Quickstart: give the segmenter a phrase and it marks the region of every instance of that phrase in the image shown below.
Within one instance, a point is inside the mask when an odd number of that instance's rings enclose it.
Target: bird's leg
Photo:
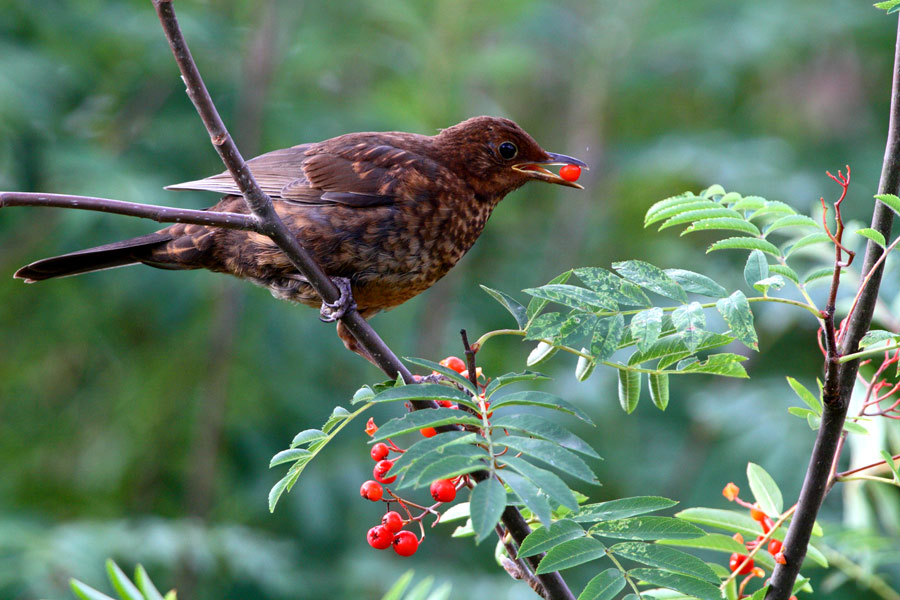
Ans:
[[[335,302],[331,303],[323,301],[320,311],[320,320],[324,322],[333,322],[342,318],[348,310],[356,309],[356,304],[352,296],[350,280],[344,277],[331,277],[332,281],[340,291],[340,296]]]

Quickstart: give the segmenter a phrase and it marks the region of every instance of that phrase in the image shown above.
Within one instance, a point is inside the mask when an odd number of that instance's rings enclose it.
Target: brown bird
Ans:
[[[398,305],[429,288],[452,268],[476,241],[496,204],[511,192],[533,179],[582,189],[544,168],[551,165],[587,166],[576,158],[544,151],[526,132],[508,118],[475,117],[431,136],[397,132],[347,134],[318,143],[305,144],[266,153],[247,162],[258,183],[272,199],[276,212],[305,248],[311,252],[327,274],[349,289],[363,318]],[[318,307],[322,300],[270,239],[258,233],[190,224],[175,224],[149,235],[38,261],[19,269],[14,276],[31,282],[139,263],[163,269],[205,269],[234,275],[268,288],[275,297]],[[229,172],[168,187],[177,190],[204,190],[226,194],[211,210],[245,214],[249,212]],[[348,348],[369,358],[339,321],[338,334]]]

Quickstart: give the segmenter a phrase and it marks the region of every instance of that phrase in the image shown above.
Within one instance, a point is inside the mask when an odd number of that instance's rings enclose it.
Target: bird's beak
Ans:
[[[520,163],[512,166],[513,170],[517,171],[537,180],[558,184],[579,189],[585,189],[580,184],[563,179],[544,167],[550,166],[569,165],[575,165],[584,169],[588,169],[588,166],[582,161],[569,156],[550,152],[546,152],[549,158],[538,162]]]

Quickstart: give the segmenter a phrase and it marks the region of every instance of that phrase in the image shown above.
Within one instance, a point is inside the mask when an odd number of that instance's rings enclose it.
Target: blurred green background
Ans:
[[[844,214],[868,220],[884,147],[896,20],[858,0],[652,1],[581,0],[559,3],[535,0],[298,2],[222,0],[176,4],[188,40],[214,98],[245,156],[353,131],[394,130],[430,133],[471,116],[489,114],[514,118],[546,148],[585,159],[584,192],[531,184],[502,202],[476,246],[448,276],[418,298],[372,322],[398,354],[436,359],[460,353],[459,328],[476,335],[513,324],[502,308],[478,289],[480,283],[518,295],[569,268],[632,258],[705,272],[730,286],[742,285],[740,254],[703,255],[710,238],[644,231],[641,216],[656,199],[712,184],[785,201],[806,212],[837,189],[822,173],[852,164],[854,181]],[[33,260],[153,231],[153,222],[85,212],[16,207],[0,215],[0,598],[66,598],[71,575],[104,588],[103,559],[111,555],[128,570],[140,560],[162,588],[178,585],[181,598],[377,598],[406,567],[454,584],[453,598],[532,598],[526,586],[513,583],[492,561],[493,544],[450,539],[451,525],[436,528],[413,560],[373,551],[364,542],[365,531],[380,518],[379,508],[357,498],[371,466],[361,424],[352,426],[313,464],[270,516],[265,495],[283,471],[267,469],[268,460],[301,429],[317,426],[360,385],[382,379],[378,371],[347,351],[314,311],[274,300],[265,290],[219,275],[135,267],[27,286],[10,278],[15,269]],[[150,2],[0,0],[0,189],[73,193],[198,208],[214,203],[214,195],[163,192],[162,186],[219,172],[222,168],[183,88]],[[814,433],[788,414],[787,373],[812,386],[822,364],[811,321],[797,310],[766,307],[756,311],[762,350],[747,363],[751,381],[702,378],[674,381],[670,408],[662,414],[645,401],[630,418],[619,410],[612,373],[600,370],[584,385],[574,381],[572,360],[559,356],[543,369],[555,377],[545,387],[581,405],[600,423],[596,430],[580,430],[606,459],[594,465],[604,485],[589,491],[595,501],[640,493],[668,496],[688,505],[726,506],[719,491],[731,479],[746,488],[745,462],[756,461],[775,475],[789,500],[797,495]],[[853,555],[863,566],[875,565],[898,585],[898,490],[858,491],[831,494],[821,518],[833,532],[843,523],[858,528],[828,543],[851,550],[870,526],[881,535],[877,554]],[[523,368],[530,346],[505,338],[490,343],[478,357],[490,375]],[[875,598],[836,572],[823,580],[817,598]],[[591,571],[566,572],[579,589]]]

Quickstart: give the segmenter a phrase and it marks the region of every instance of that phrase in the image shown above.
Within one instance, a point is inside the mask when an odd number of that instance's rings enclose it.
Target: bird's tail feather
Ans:
[[[174,237],[170,234],[157,232],[152,234],[37,261],[21,268],[14,274],[15,278],[23,279],[27,283],[49,279],[69,276],[145,262],[159,268],[183,268],[176,264],[161,264],[149,261],[154,249],[171,241]]]

